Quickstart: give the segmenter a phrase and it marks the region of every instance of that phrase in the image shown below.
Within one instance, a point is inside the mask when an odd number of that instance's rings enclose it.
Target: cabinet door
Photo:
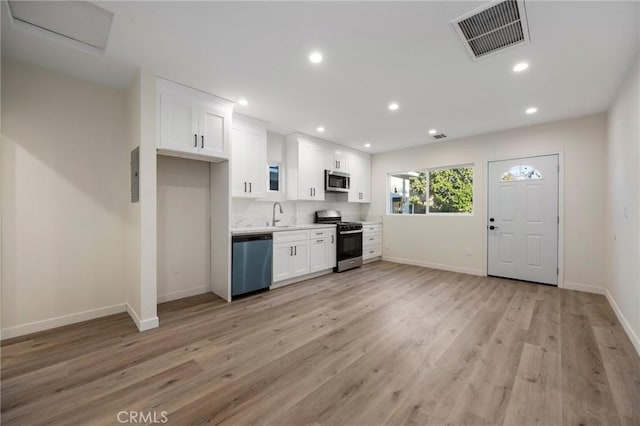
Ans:
[[[273,283],[284,280],[293,276],[292,272],[293,256],[292,256],[294,243],[273,244]]]
[[[297,276],[304,275],[309,273],[309,241],[300,241],[293,243],[294,247],[294,254],[292,257],[292,263],[291,270],[292,276]]]
[[[229,124],[227,120],[228,116],[222,108],[218,108],[212,105],[207,105],[203,104],[200,109],[199,122],[199,136],[198,145],[199,153],[204,155],[221,158],[228,158],[228,146],[225,134],[225,126]]]
[[[332,150],[326,153],[325,168],[329,170],[335,171],[348,172],[348,162],[347,155],[342,152]]]
[[[300,143],[298,151],[298,199],[303,200],[324,200],[324,172],[322,158],[324,158],[324,151],[322,148],[309,143]]]
[[[309,255],[309,268],[311,273],[323,270],[329,268],[327,256],[328,253],[327,248],[327,238],[319,238],[310,240]]]
[[[327,235],[327,242],[326,246],[327,252],[327,268],[337,267],[337,246],[336,233],[336,229],[331,229]]]
[[[198,116],[199,108],[197,103],[187,96],[181,96],[177,94],[165,92],[160,92],[160,129],[159,148],[188,153],[198,153]]]
[[[370,158],[361,158],[359,166],[360,169],[358,174],[360,177],[360,182],[359,187],[361,195],[360,196],[360,202],[365,203],[371,203],[371,165]]]
[[[370,202],[371,196],[370,158],[364,156],[364,155],[353,154],[349,156],[349,162],[351,178],[351,187],[348,196],[348,201],[360,203]]]
[[[266,130],[262,132],[251,132],[248,139],[250,143],[245,154],[247,168],[246,173],[249,183],[249,197],[254,198],[265,198],[267,195],[267,169],[267,152]]]
[[[248,140],[248,135],[240,129],[233,128],[232,132],[231,155],[232,162],[231,166],[232,194],[233,197],[244,197],[248,195],[248,180],[246,175],[247,165]]]

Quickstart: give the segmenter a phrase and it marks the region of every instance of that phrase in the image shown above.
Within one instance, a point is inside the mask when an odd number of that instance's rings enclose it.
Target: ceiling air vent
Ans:
[[[451,21],[451,24],[473,61],[489,56],[503,50],[528,42],[530,38],[524,2],[523,0],[495,0]]]
[[[437,134],[432,136],[432,138],[438,140],[443,139],[447,137],[445,134],[441,133],[442,134]]]

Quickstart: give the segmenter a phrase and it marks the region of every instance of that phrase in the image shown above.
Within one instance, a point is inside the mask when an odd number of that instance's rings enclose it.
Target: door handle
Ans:
[[[249,191],[251,194],[252,190],[252,184],[253,183],[249,182]]]
[[[290,256],[293,256],[293,246],[290,246]]]
[[[335,236],[331,235],[331,244],[335,243],[334,242],[334,237]]]
[[[197,134],[194,134],[194,147],[197,147]]]
[[[247,190],[247,182],[244,182],[244,191],[246,194]]]
[[[499,227],[492,225],[490,226],[489,227],[490,230],[499,229]]]
[[[297,246],[294,246],[294,256],[297,256]]]
[[[204,146],[204,135],[201,135],[201,148],[205,147]]]
[[[313,190],[314,189],[310,188],[310,196],[314,195],[313,194]]]

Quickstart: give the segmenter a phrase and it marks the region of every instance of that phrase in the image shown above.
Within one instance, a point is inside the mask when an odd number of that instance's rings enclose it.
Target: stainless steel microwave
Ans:
[[[348,192],[350,188],[350,176],[348,173],[325,170],[325,192]]]

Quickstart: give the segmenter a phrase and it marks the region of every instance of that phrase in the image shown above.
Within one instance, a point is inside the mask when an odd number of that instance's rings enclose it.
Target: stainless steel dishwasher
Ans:
[[[252,292],[263,289],[269,288],[272,283],[272,260],[273,254],[272,233],[237,235],[232,237],[232,297]]]

